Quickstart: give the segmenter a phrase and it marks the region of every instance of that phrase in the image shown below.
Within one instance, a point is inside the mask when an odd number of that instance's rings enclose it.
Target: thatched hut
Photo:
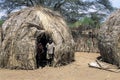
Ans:
[[[99,36],[98,37],[99,41],[99,45],[100,53],[102,57],[103,60],[112,64],[114,64],[120,66],[120,10],[119,10],[115,12],[111,15],[110,16],[106,21],[102,27],[101,27]]]
[[[40,7],[30,7],[32,8],[27,8],[17,12],[10,14],[9,17],[4,23],[2,27],[3,29],[3,34],[2,49],[0,53],[1,61],[0,60],[1,67],[13,69],[36,69],[36,57],[37,53],[38,53],[36,48],[38,43],[42,43],[43,46],[45,51],[46,51],[46,49],[45,47],[49,39],[52,39],[55,44],[55,49],[53,65],[56,66],[64,65],[69,63],[73,61],[74,59],[74,42],[69,29],[62,17],[61,15],[56,12],[53,11],[46,8]],[[42,58],[45,57],[46,52]]]

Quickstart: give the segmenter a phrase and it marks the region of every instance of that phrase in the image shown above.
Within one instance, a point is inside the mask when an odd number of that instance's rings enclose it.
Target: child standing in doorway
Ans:
[[[47,55],[48,65],[51,66],[52,64],[52,63],[54,56],[55,46],[52,40],[53,39],[49,39],[49,41],[46,46],[47,50]]]

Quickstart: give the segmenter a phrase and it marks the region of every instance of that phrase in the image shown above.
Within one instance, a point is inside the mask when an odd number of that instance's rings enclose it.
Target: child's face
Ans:
[[[50,43],[52,43],[51,39],[49,42]]]

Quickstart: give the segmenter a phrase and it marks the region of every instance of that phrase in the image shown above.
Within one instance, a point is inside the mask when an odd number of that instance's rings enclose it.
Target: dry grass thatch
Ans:
[[[100,53],[102,57],[103,60],[110,63],[120,66],[120,10],[119,10],[115,12],[111,15],[110,16],[101,28],[100,30],[99,39],[99,45]]]
[[[53,12],[53,11],[46,8],[40,7],[30,7],[32,8],[27,8],[9,15],[9,17],[4,23],[2,27],[3,29],[3,35],[4,33],[2,44],[0,55],[0,60],[1,58],[0,65],[1,67],[17,69],[35,69],[36,67],[36,58],[35,60],[36,53],[36,49],[37,37],[40,36],[51,38],[52,38],[55,44],[55,49],[54,66],[56,66],[66,64],[67,64],[73,61],[74,59],[74,49],[73,51],[74,46],[74,42],[70,31],[65,22],[61,16],[61,15],[56,12]],[[48,40],[47,38],[46,40]],[[43,34],[45,35],[42,35]]]

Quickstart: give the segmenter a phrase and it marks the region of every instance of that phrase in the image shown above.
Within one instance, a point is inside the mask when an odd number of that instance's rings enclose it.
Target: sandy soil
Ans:
[[[61,67],[56,68],[48,67],[44,67],[43,69],[31,70],[14,70],[0,69],[0,80],[120,80],[120,73],[116,73],[103,70],[92,68],[88,67],[88,63],[95,60],[99,55],[100,54],[94,53],[95,54],[91,53],[87,53],[79,52],[78,54],[78,51],[75,55],[75,57],[76,61],[69,65]]]

